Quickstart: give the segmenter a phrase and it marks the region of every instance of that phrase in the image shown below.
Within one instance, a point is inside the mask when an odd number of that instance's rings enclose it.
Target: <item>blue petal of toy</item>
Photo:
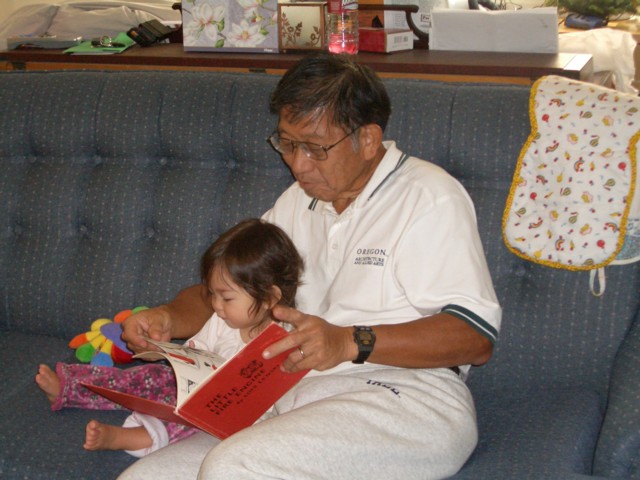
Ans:
[[[120,323],[112,322],[101,326],[100,330],[103,335],[108,339],[112,341],[118,348],[128,353],[132,353],[127,347],[125,342],[121,338],[122,328]]]
[[[106,366],[110,367],[114,366],[113,360],[112,360],[110,355],[103,352],[98,352],[93,358],[90,363],[93,365],[98,366]]]

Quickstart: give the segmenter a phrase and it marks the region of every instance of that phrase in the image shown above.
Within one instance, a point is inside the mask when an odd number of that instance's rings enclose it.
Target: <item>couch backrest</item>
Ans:
[[[216,236],[242,218],[261,215],[293,178],[266,141],[277,120],[267,112],[268,98],[277,81],[277,76],[182,72],[56,72],[0,75],[0,166],[0,202],[5,206],[0,214],[1,327],[68,338],[84,330],[91,320],[128,306],[167,302],[180,288],[197,280],[198,255]],[[396,79],[387,81],[394,109],[386,138],[396,140],[400,148],[416,156],[437,162],[462,181],[475,201],[480,229],[498,295],[504,308],[503,327],[493,361],[472,373],[471,386],[483,394],[499,388],[533,388],[541,382],[590,385],[594,390],[605,390],[614,355],[640,306],[640,267],[635,265],[607,268],[607,291],[598,299],[588,292],[588,273],[575,273],[533,265],[510,254],[501,240],[501,219],[516,160],[528,133],[528,88],[519,86],[456,84]]]
[[[587,385],[597,391],[606,390],[612,363],[619,345],[640,308],[640,264],[606,268],[606,292],[601,298],[589,293],[589,274],[542,267],[523,260],[510,253],[502,242],[501,229],[502,216],[517,159],[530,131],[528,108],[530,89],[524,86],[473,84],[449,84],[403,80],[389,82],[394,111],[386,137],[396,139],[401,148],[416,156],[431,160],[441,165],[464,184],[475,203],[480,231],[497,293],[504,310],[503,325],[494,357],[487,366],[473,370],[469,382],[476,393],[490,395],[495,389],[513,388],[517,390],[539,387],[541,377],[548,383],[562,384],[569,388],[574,384]]]
[[[447,169],[465,185],[475,202],[480,229],[497,293],[504,308],[504,319],[496,354],[487,367],[475,371],[470,382],[472,387],[490,394],[490,389],[517,388],[539,389],[541,378],[547,384],[560,384],[570,389],[573,385],[587,386],[599,392],[606,391],[612,363],[617,350],[640,308],[640,264],[606,268],[606,291],[601,298],[589,293],[589,272],[574,272],[541,266],[522,260],[509,252],[501,239],[501,224],[503,211],[518,155],[530,131],[528,111],[529,88],[500,87],[460,86],[452,108],[452,137]]]
[[[195,74],[60,72],[48,73],[9,74],[0,76],[0,160],[2,167],[0,190],[2,237],[0,260],[2,304],[0,324],[5,328],[50,334],[67,338],[85,330],[92,319],[111,315],[122,308],[167,302],[181,288],[197,281],[199,256],[215,237],[245,216],[259,216],[292,181],[291,174],[265,140],[276,124],[268,111],[268,97],[277,79],[263,76],[241,85],[236,76]]]

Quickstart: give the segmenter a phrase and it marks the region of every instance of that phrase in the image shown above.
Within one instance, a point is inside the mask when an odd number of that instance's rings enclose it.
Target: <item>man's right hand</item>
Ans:
[[[123,331],[122,338],[127,344],[128,348],[135,353],[139,353],[152,350],[159,350],[155,346],[146,341],[147,337],[154,340],[169,342],[172,338],[171,331],[172,323],[172,319],[168,309],[164,306],[159,306],[153,308],[141,311],[127,318],[122,324]]]

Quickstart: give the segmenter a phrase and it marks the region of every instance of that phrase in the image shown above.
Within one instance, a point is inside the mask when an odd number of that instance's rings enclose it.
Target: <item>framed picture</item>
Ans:
[[[277,0],[182,0],[183,28],[183,43],[185,51],[208,51],[261,52],[272,53],[278,51],[278,11]]]
[[[291,2],[278,4],[279,40],[279,47],[281,51],[295,50],[298,51],[303,50],[310,51],[321,50],[325,48],[325,30],[326,2],[303,1],[305,2]]]

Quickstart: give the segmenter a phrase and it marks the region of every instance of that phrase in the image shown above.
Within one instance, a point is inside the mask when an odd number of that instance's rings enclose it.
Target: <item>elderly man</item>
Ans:
[[[298,310],[277,306],[273,315],[294,327],[289,335],[263,352],[266,358],[294,348],[283,365],[284,370],[312,369],[309,375],[274,405],[275,415],[221,442],[203,434],[162,450],[133,465],[121,478],[171,478],[175,476],[209,479],[273,479],[444,478],[457,472],[476,446],[477,432],[473,400],[464,382],[470,366],[486,363],[491,356],[501,316],[477,231],[473,204],[460,184],[439,167],[401,152],[394,142],[382,140],[391,109],[384,85],[371,70],[342,56],[322,55],[303,59],[283,76],[271,98],[271,109],[280,119],[270,140],[297,180],[263,217],[285,229],[305,260],[305,277],[298,295]],[[124,337],[135,351],[147,348],[144,336],[162,339],[186,337],[196,331],[212,313],[199,285],[183,290],[172,303],[139,314],[126,321]]]

